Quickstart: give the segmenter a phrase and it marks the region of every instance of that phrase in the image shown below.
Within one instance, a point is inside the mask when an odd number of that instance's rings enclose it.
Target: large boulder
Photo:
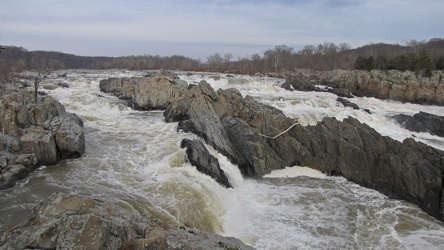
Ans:
[[[181,81],[177,80],[161,75],[162,76],[150,77],[117,78],[113,78],[102,80],[99,85],[101,91],[113,94],[123,99],[130,99],[135,108],[144,110],[157,109],[165,109],[172,99],[182,96],[183,91],[188,87]]]
[[[181,143],[181,147],[186,148],[186,152],[188,159],[192,165],[196,167],[198,171],[210,176],[214,179],[220,184],[228,188],[232,187],[229,182],[227,177],[224,172],[221,168],[217,159],[217,158],[210,154],[211,153],[207,150],[202,142],[198,140],[190,140],[184,139]]]
[[[83,123],[80,118],[73,114],[61,116],[54,117],[49,123],[49,128],[54,135],[57,148],[62,159],[72,158],[76,158],[80,157],[83,153],[85,149],[85,139],[83,129]]]
[[[24,135],[20,137],[21,151],[26,154],[34,154],[37,158],[39,164],[43,164],[52,165],[57,163],[59,159],[59,154],[58,156],[57,148],[54,136],[50,131],[42,130],[35,130],[32,132]]]
[[[22,178],[31,172],[38,166],[43,164],[47,165],[56,164],[60,159],[78,157],[85,151],[85,141],[83,129],[83,123],[80,118],[74,114],[70,114],[66,112],[62,104],[53,98],[48,96],[43,97],[39,96],[36,104],[33,91],[18,90],[10,92],[6,91],[0,101],[0,121],[2,133],[0,133],[0,166],[2,167],[0,173],[0,189],[11,187],[17,180]]]
[[[169,225],[148,214],[142,215],[135,210],[121,207],[107,201],[73,195],[68,195],[57,193],[51,196],[47,201],[34,209],[30,219],[12,230],[4,233],[0,236],[0,249],[8,250],[25,249],[131,249],[139,250],[148,249],[242,249],[253,249],[234,238],[224,237],[208,232],[200,232],[199,230],[175,225]]]

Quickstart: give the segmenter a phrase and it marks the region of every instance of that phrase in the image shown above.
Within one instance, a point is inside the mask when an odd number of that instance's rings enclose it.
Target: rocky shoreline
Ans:
[[[54,193],[48,200],[33,208],[32,212],[25,222],[3,232],[0,237],[0,249],[178,249],[248,249],[255,249],[244,244],[240,240],[230,237],[223,237],[210,232],[206,232],[184,226],[170,225],[164,222],[160,218],[150,214],[141,214],[132,208],[122,207],[112,202],[74,195],[58,193]],[[26,85],[5,85],[1,92],[0,112],[2,131],[0,136],[2,140],[0,156],[1,169],[0,182],[0,189],[10,188],[19,180],[25,177],[40,166],[45,165],[54,165],[63,159],[81,157],[85,149],[85,139],[82,120],[74,114],[65,112],[64,106],[50,96],[39,96],[38,103],[34,104],[34,92]],[[202,144],[200,149],[205,149]]]
[[[387,99],[413,103],[437,105],[444,105],[444,72],[440,71],[434,71],[432,77],[417,76],[415,73],[408,71],[403,72],[394,70],[387,71],[377,70],[368,71],[356,70],[343,70],[321,71],[306,69],[297,69],[287,73],[271,74],[271,76],[286,78],[287,82],[282,86],[288,90],[313,91],[327,91],[314,85],[323,85],[330,88],[328,91],[343,97],[352,97],[351,94],[359,96],[375,97],[381,99]]]
[[[27,221],[6,234],[2,234],[0,238],[0,249],[8,250],[25,249],[138,249],[172,249],[176,250],[187,249],[218,249],[225,250],[229,249],[246,250],[253,249],[237,239],[229,237],[223,237],[209,232],[205,232],[183,226],[178,227],[164,223],[153,215],[141,214],[134,209],[124,208],[110,202],[73,195],[55,193],[46,201],[35,208]]]
[[[314,126],[301,126],[296,121],[285,116],[282,111],[260,103],[249,96],[243,97],[237,89],[215,90],[205,81],[189,85],[172,73],[142,77],[105,79],[99,83],[101,91],[111,93],[128,102],[132,107],[142,110],[164,109],[165,122],[178,122],[178,130],[195,133],[237,165],[244,176],[259,177],[273,170],[295,165],[308,166],[330,175],[339,175],[363,186],[377,190],[391,197],[411,201],[437,219],[444,221],[444,152],[409,139],[401,142],[380,135],[375,130],[353,118],[345,119],[341,122],[333,118],[325,118]],[[0,249],[95,249],[99,248],[116,249],[254,249],[233,238],[228,238],[186,227],[166,224],[154,215],[141,214],[133,209],[106,201],[73,195],[57,193],[35,208],[28,220],[15,228],[2,234],[0,241]],[[0,112],[2,119],[1,183],[5,183],[4,188],[14,185],[15,181],[42,164],[55,164],[61,159],[81,156],[84,150],[84,138],[81,120],[76,115],[67,113],[61,104],[49,96],[41,96],[37,105],[33,103],[33,92],[25,90],[26,86],[4,88]],[[188,159],[198,170],[210,176],[226,188],[231,186],[215,157],[207,150],[200,140],[184,140],[180,145],[186,148]],[[431,122],[420,124],[427,130],[439,134],[442,128],[431,125],[436,119],[426,115]],[[416,123],[402,116],[399,123]]]
[[[34,170],[40,166],[57,164],[60,160],[64,159],[80,157],[83,153],[85,149],[85,140],[82,120],[74,114],[66,112],[64,107],[56,100],[49,96],[39,96],[36,104],[34,98],[34,91],[25,84],[19,83],[14,85],[6,85],[1,89],[0,112],[1,122],[0,143],[0,190],[14,186],[16,181],[25,177]]]
[[[136,100],[139,107],[156,108],[152,98],[162,105],[157,109],[165,109],[164,115],[167,122],[179,122],[178,129],[195,133],[237,165],[245,176],[261,176],[273,170],[295,165],[306,166],[319,170],[329,175],[339,175],[363,186],[377,190],[391,197],[406,200],[416,204],[426,212],[438,219],[444,220],[444,196],[443,192],[444,152],[440,151],[408,138],[402,143],[381,135],[373,129],[353,118],[348,118],[341,122],[333,118],[325,118],[315,126],[300,126],[296,121],[286,117],[280,110],[259,103],[249,96],[243,97],[237,89],[230,89],[214,91],[210,85],[204,81],[188,87],[176,83],[176,78],[158,76],[153,78],[111,78],[100,82],[100,89],[105,92],[118,93],[121,98],[127,99],[130,103]],[[152,90],[159,83],[162,83],[163,96]]]

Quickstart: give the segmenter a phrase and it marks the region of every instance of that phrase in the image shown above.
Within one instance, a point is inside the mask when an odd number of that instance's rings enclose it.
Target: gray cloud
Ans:
[[[444,19],[440,12],[444,9],[444,1],[438,0],[415,1],[411,0],[400,1],[362,0],[287,1],[283,0],[267,1],[228,1],[206,0],[182,1],[176,0],[154,1],[131,0],[91,1],[81,0],[73,1],[51,0],[36,1],[28,0],[4,0],[0,12],[0,44],[17,45],[31,49],[54,50],[83,55],[112,55],[153,54],[166,55],[181,54],[197,58],[203,58],[216,52],[223,53],[231,52],[237,56],[251,55],[280,44],[286,44],[297,49],[307,44],[316,44],[326,42],[347,42],[356,47],[371,42],[401,42],[408,39],[427,39],[443,36],[441,25]]]

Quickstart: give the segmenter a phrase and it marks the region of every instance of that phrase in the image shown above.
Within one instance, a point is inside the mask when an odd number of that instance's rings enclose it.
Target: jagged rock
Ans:
[[[210,154],[210,153],[205,147],[201,141],[197,140],[190,140],[184,139],[181,143],[181,148],[186,148],[186,152],[188,159],[192,165],[196,167],[198,171],[210,176],[214,179],[220,184],[228,188],[232,187],[229,182],[223,170],[221,169],[217,158]]]
[[[11,231],[3,233],[0,237],[0,248],[5,250],[28,249],[133,249],[137,250],[148,249],[252,249],[237,239],[224,237],[207,232],[203,233],[196,229],[183,230],[174,225],[169,225],[157,220],[148,214],[142,215],[135,210],[129,210],[106,201],[72,195],[67,195],[55,193],[47,201],[34,209],[32,214],[28,221],[20,225]]]
[[[444,105],[444,84],[441,84],[441,81],[444,77],[443,71],[434,71],[431,77],[416,76],[414,72],[406,71],[405,72],[393,70],[388,71],[376,70],[369,71],[351,70],[343,70],[321,71],[306,69],[296,69],[286,76],[300,82],[308,82],[312,81],[320,85],[326,84],[335,88],[347,89],[357,96],[365,96],[374,97],[382,99],[390,99],[408,102],[428,104]]]
[[[339,97],[338,96],[337,101],[341,103],[346,107],[350,107],[354,109],[359,110],[359,106],[352,102],[351,102],[348,100],[344,98]]]
[[[0,190],[14,185],[18,178],[22,178],[35,169],[38,165],[45,164],[55,164],[62,158],[79,157],[84,151],[85,145],[85,141],[82,127],[83,123],[80,118],[73,114],[68,114],[60,103],[53,98],[48,96],[38,98],[37,105],[34,99],[34,92],[23,89],[17,92],[6,92],[1,96],[0,107],[0,117],[2,133],[0,133],[0,164],[2,167]]]
[[[331,93],[335,94],[340,97],[353,98],[353,96],[349,90],[348,89],[338,88],[334,88],[326,90]]]
[[[280,86],[288,90],[293,91],[291,90],[308,91],[315,91],[319,89],[315,87],[314,84],[309,81],[303,81],[296,79],[292,77],[290,77],[286,79],[286,81]]]
[[[29,174],[29,172],[24,166],[20,165],[8,165],[8,166],[2,169],[0,173],[1,173],[0,178],[0,188],[6,188],[14,186],[17,180],[21,179],[25,177]]]
[[[444,117],[431,114],[424,112],[420,112],[412,116],[404,115],[397,115],[393,117],[400,125],[407,129],[411,131],[418,132],[425,132],[442,137],[444,137]]]
[[[102,80],[99,84],[101,91],[111,93],[123,99],[131,99],[136,108],[145,110],[154,109],[165,109],[172,99],[180,97],[182,95],[183,91],[187,89],[187,85],[183,84],[180,80],[176,80],[163,76],[157,77],[148,77],[140,78],[142,77],[124,78],[113,78]]]
[[[82,127],[84,123],[76,115],[72,115],[58,116],[54,118],[50,121],[50,128],[55,138],[56,145],[62,159],[72,158],[76,158],[80,157],[83,153],[85,149],[85,139]]]
[[[37,157],[38,163],[51,165],[58,162],[59,158],[57,151],[56,144],[53,134],[49,131],[41,130],[40,132],[36,131],[31,133],[26,134],[21,137],[20,136],[21,151],[26,154],[33,154]]]

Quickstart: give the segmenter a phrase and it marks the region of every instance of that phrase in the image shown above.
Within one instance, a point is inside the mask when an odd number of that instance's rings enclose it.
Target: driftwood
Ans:
[[[297,122],[293,124],[288,128],[284,131],[280,133],[273,137],[261,134],[259,134],[260,136],[271,139],[275,139],[287,132],[293,127],[298,124],[300,123]]]

